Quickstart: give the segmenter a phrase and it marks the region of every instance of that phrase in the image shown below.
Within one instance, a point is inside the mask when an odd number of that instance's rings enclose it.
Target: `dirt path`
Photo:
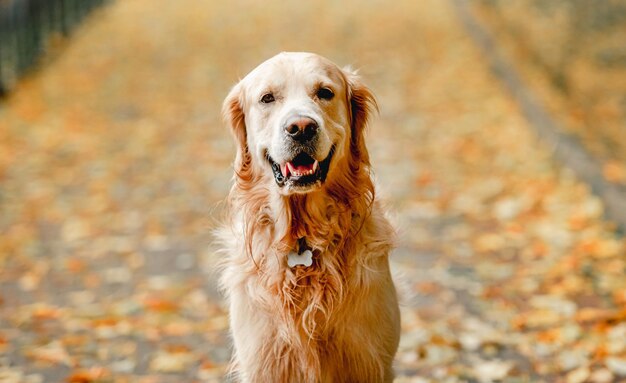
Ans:
[[[380,191],[395,214],[402,236],[393,264],[404,277],[407,297],[403,312],[403,338],[397,361],[399,382],[614,382],[626,375],[624,241],[601,216],[602,206],[574,176],[553,165],[549,149],[540,146],[513,103],[500,88],[446,1],[428,1],[266,4],[258,2],[220,2],[128,0],[115,2],[84,24],[59,58],[23,83],[0,111],[0,382],[221,382],[229,355],[226,315],[215,292],[211,270],[210,229],[218,222],[229,183],[234,146],[218,115],[221,102],[231,85],[259,62],[281,50],[307,50],[359,68],[379,99],[382,113],[373,123],[368,137]]]

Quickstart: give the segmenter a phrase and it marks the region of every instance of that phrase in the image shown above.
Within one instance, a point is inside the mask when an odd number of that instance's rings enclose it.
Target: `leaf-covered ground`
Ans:
[[[574,135],[603,163],[602,173],[606,180],[626,190],[626,50],[624,44],[626,37],[626,0],[608,0],[599,2],[554,0],[550,1],[519,0],[513,3],[499,0],[489,1],[472,1],[473,8],[497,38],[503,51],[512,59],[516,60],[516,66],[521,72],[527,82],[558,119],[565,131]]]
[[[232,84],[262,60],[282,50],[308,50],[357,67],[378,96],[382,113],[374,120],[368,136],[380,192],[395,216],[402,237],[393,258],[403,292],[403,336],[397,359],[398,382],[626,382],[626,244],[602,216],[603,206],[584,185],[550,159],[550,149],[539,143],[460,26],[450,5],[444,1],[266,3],[247,1],[218,2],[129,0],[114,2],[85,22],[55,61],[25,80],[0,109],[0,382],[141,382],[221,382],[230,353],[225,310],[215,289],[209,230],[219,224],[230,179],[234,146],[219,117],[220,103]]]

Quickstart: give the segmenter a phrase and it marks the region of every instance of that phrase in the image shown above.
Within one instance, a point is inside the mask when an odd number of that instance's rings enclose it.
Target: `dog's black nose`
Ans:
[[[290,121],[285,127],[284,129],[287,135],[297,142],[305,142],[309,141],[317,134],[318,128],[318,124],[313,119],[306,117],[300,117],[295,120]]]

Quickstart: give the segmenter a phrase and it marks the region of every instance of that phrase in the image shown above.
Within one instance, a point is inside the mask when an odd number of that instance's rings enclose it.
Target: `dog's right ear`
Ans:
[[[225,100],[222,107],[222,115],[225,123],[229,126],[238,146],[238,154],[248,152],[247,143],[247,136],[245,124],[245,115],[244,115],[242,102],[243,96],[241,83],[237,83],[231,90]]]
[[[231,128],[231,132],[234,136],[237,147],[237,152],[234,166],[237,177],[241,179],[249,178],[251,175],[251,158],[248,147],[247,140],[247,132],[245,124],[245,117],[243,109],[243,102],[242,85],[239,83],[231,89],[223,104],[222,111],[224,122]]]

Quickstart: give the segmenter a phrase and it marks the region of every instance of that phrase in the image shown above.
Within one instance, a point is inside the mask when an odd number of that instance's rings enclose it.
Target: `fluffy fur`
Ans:
[[[367,121],[376,104],[374,96],[355,73],[340,68],[320,56],[304,53],[283,53],[265,62],[235,86],[224,102],[223,114],[237,142],[234,184],[229,195],[230,215],[228,224],[219,231],[223,254],[221,285],[229,301],[231,330],[234,342],[233,370],[235,378],[243,382],[303,382],[389,382],[393,380],[392,363],[399,341],[399,312],[396,293],[389,270],[388,255],[392,247],[394,231],[375,198],[374,186],[370,176],[370,162],[363,135]],[[295,105],[306,103],[321,121],[320,131],[330,143],[320,145],[324,151],[333,143],[335,148],[326,181],[319,187],[306,192],[289,192],[277,186],[263,152],[279,146],[275,141],[277,128],[273,114],[281,114],[281,108],[254,109],[265,85],[288,99],[299,93]],[[302,236],[315,253],[312,267],[287,267],[287,256]],[[335,92],[335,99],[325,102],[297,89],[317,86],[320,81],[328,82]]]

